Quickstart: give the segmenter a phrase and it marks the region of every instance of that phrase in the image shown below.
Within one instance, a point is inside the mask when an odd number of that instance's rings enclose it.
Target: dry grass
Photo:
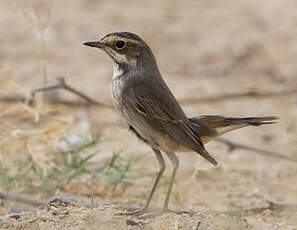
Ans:
[[[27,10],[25,9],[25,5],[28,5],[28,2],[24,4],[24,1],[22,5],[19,0],[15,0],[15,5],[16,3],[17,8],[29,21],[33,27],[39,31],[41,47],[40,48],[41,57],[42,61],[41,65],[42,67],[42,81],[43,87],[47,86],[48,79],[47,62],[47,48],[45,37],[45,31],[49,25],[53,4],[53,0],[34,0],[32,3],[32,7],[33,13],[31,13]],[[46,98],[46,94],[47,93],[43,92],[43,98],[42,102],[44,105]]]

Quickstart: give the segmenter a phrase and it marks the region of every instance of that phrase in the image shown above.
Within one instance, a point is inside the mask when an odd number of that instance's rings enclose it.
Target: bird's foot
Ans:
[[[163,207],[163,208],[156,210],[153,211],[148,213],[144,213],[143,215],[139,216],[140,218],[145,219],[154,218],[152,217],[160,216],[167,213],[173,213],[177,215],[189,214],[189,212],[185,211],[178,211],[170,209],[166,207]]]
[[[138,219],[149,219],[153,218],[157,216],[160,216],[166,213],[173,213],[178,215],[189,214],[189,212],[185,211],[180,211],[172,210],[168,208],[164,208],[153,210],[151,210],[147,208],[144,208],[140,209],[127,212],[122,212],[117,214],[117,215],[132,216],[136,217]]]
[[[185,214],[189,214],[189,212],[187,211],[178,211],[167,208],[162,208],[161,210],[161,214],[166,213],[173,213],[179,215]]]
[[[147,208],[149,207],[142,207],[144,208],[136,209],[136,208],[132,210],[130,209],[126,212],[121,212],[116,214],[116,215],[127,216],[139,216],[149,212],[151,211]]]

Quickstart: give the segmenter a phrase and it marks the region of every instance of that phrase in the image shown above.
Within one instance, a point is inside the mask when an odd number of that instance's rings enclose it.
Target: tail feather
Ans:
[[[225,121],[230,123],[231,125],[236,124],[241,124],[245,123],[249,125],[256,126],[258,126],[268,124],[274,124],[278,118],[273,116],[268,116],[266,117],[257,117],[239,118],[226,118]]]
[[[194,117],[189,119],[193,127],[197,132],[200,136],[204,144],[219,136],[236,129],[251,125],[252,126],[258,126],[268,124],[274,124],[278,118],[274,116],[258,117],[236,118],[226,118],[221,116],[213,115],[206,115],[204,116]]]

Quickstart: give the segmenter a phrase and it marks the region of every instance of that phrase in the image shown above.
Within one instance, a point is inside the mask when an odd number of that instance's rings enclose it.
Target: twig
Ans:
[[[87,101],[91,105],[96,105],[103,106],[107,108],[111,108],[111,106],[94,100],[89,97],[83,93],[66,84],[64,77],[57,77],[58,84],[52,86],[44,87],[36,89],[31,92],[33,100],[36,92],[44,91],[48,91],[61,88],[71,92]],[[228,99],[236,99],[239,97],[248,97],[246,96],[254,97],[258,97],[262,98],[279,96],[290,95],[297,93],[297,89],[283,92],[282,93],[270,92],[262,93],[256,92],[252,92],[240,94],[235,95],[235,94],[216,97],[201,98],[199,101],[201,102],[218,101]],[[226,144],[231,152],[236,149],[244,149],[258,154],[275,157],[286,160],[291,161],[297,162],[297,159],[292,159],[277,152],[269,151],[257,148],[235,143],[224,139],[219,138],[215,140]],[[60,102],[55,101],[54,103],[60,103],[75,106],[81,106],[82,104],[76,102],[58,101]],[[6,101],[13,101],[15,98],[6,98]],[[184,101],[188,102],[186,99]]]
[[[297,204],[279,204],[269,201],[267,201],[267,203],[268,205],[264,207],[260,207],[248,209],[241,210],[235,211],[220,212],[219,214],[223,214],[236,215],[240,215],[244,213],[251,213],[258,214],[263,212],[267,210],[274,211],[282,211],[285,209],[297,209]]]
[[[51,99],[47,102],[53,104],[64,105],[72,107],[84,107],[97,106],[101,106],[99,105],[86,103],[81,101],[72,101],[61,99]],[[18,102],[26,103],[25,97],[21,97],[15,96],[16,97],[10,96],[12,97],[9,96],[5,97],[0,97],[0,101],[3,102],[11,103]],[[32,98],[29,101],[29,103],[33,103],[34,102]],[[107,107],[106,108],[110,109],[113,107]]]
[[[179,99],[180,104],[187,105],[191,104],[204,103],[213,103],[222,102],[228,100],[238,100],[244,98],[270,99],[271,98],[279,98],[291,96],[297,94],[297,89],[290,90],[279,92],[264,92],[260,93],[260,92],[253,91],[242,93],[237,93],[206,97],[196,98],[189,98]],[[43,91],[48,91],[61,88],[71,92],[82,98],[88,102],[88,107],[89,105],[102,106],[107,108],[111,108],[113,107],[102,102],[98,102],[94,100],[65,83],[64,77],[56,79],[58,80],[58,84],[52,86],[41,88],[36,89],[32,91],[33,97],[36,92]],[[86,106],[86,104],[78,102],[74,102],[62,100],[51,100],[51,103],[58,104],[64,104],[70,106]],[[19,97],[2,97],[0,100],[8,102],[21,101],[25,101],[25,98]]]
[[[33,101],[35,97],[35,94],[38,92],[45,91],[49,91],[57,89],[63,89],[68,91],[82,98],[89,104],[90,104],[111,108],[111,106],[100,102],[98,102],[92,99],[83,93],[66,84],[64,77],[58,77],[57,79],[58,83],[55,85],[50,86],[46,87],[43,87],[32,90],[31,94]]]
[[[0,192],[0,199],[2,199],[14,201],[18,202],[25,203],[35,206],[40,206],[46,204],[46,201],[44,201],[24,196],[11,193],[8,193]]]
[[[201,222],[200,220],[197,224],[196,229],[197,230],[199,230],[201,223]]]
[[[214,140],[225,144],[228,146],[230,152],[234,151],[236,149],[244,149],[253,152],[257,154],[274,157],[283,159],[292,162],[292,161],[297,162],[297,159],[293,159],[283,155],[280,153],[273,151],[269,151],[253,147],[245,146],[247,145],[238,144],[228,140],[220,138]]]
[[[202,103],[213,103],[222,102],[228,100],[238,100],[244,98],[250,98],[265,99],[278,98],[285,97],[297,94],[297,89],[293,89],[284,91],[276,92],[260,92],[252,91],[241,93],[234,93],[216,96],[203,97],[199,98],[188,98],[180,99],[179,102],[184,105]]]

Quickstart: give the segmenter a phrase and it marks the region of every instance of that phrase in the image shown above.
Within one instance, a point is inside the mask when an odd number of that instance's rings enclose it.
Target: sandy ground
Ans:
[[[129,31],[137,33],[149,43],[157,59],[160,69],[166,81],[176,96],[180,100],[253,91],[270,91],[279,92],[297,88],[296,42],[297,1],[260,0],[240,1],[235,0],[223,1],[216,0],[204,1],[180,1],[174,0],[126,1],[64,0],[54,2],[48,28],[45,30],[49,84],[55,83],[56,76],[65,76],[68,83],[100,101],[110,104],[111,63],[108,57],[101,52],[82,46],[83,42],[100,38],[108,32],[119,31]],[[190,215],[181,215],[167,214],[143,220],[115,215],[121,205],[141,206],[151,186],[156,170],[155,162],[149,148],[138,141],[124,128],[120,126],[120,119],[113,111],[103,108],[91,107],[89,108],[70,108],[73,114],[85,114],[91,124],[93,130],[100,134],[100,142],[95,147],[99,153],[94,160],[99,165],[115,151],[124,149],[123,156],[140,155],[144,156],[136,166],[137,178],[123,195],[111,197],[103,193],[95,197],[98,206],[94,207],[75,205],[58,206],[54,209],[36,210],[22,214],[18,217],[8,215],[7,207],[1,206],[0,228],[13,229],[231,229],[297,229],[297,209],[282,209],[245,212],[235,216],[229,212],[267,206],[267,200],[278,204],[293,205],[297,204],[297,171],[296,162],[267,156],[244,150],[236,150],[230,153],[226,145],[216,142],[208,144],[207,148],[219,162],[219,166],[213,168],[196,154],[179,154],[181,166],[177,176],[171,206],[180,210],[190,210]],[[190,116],[205,114],[218,114],[226,116],[247,116],[278,115],[281,119],[276,125],[257,128],[248,128],[225,135],[226,139],[254,147],[277,152],[296,161],[297,133],[297,102],[296,93],[290,96],[261,99],[251,98],[233,99],[220,102],[183,104],[184,111]],[[17,8],[13,0],[1,0],[0,5],[0,45],[0,73],[28,90],[41,86],[42,79],[41,60],[39,33]],[[153,207],[161,207],[168,186],[160,186],[153,201]],[[84,195],[89,192],[76,188],[67,189],[74,192],[66,195],[91,202]],[[32,1],[18,1],[22,9],[32,13]],[[59,93],[59,97],[74,100],[76,98],[66,93]],[[15,92],[2,91],[1,96],[14,95]],[[58,112],[63,113],[63,106],[58,108]],[[165,176],[169,177],[170,168]]]

